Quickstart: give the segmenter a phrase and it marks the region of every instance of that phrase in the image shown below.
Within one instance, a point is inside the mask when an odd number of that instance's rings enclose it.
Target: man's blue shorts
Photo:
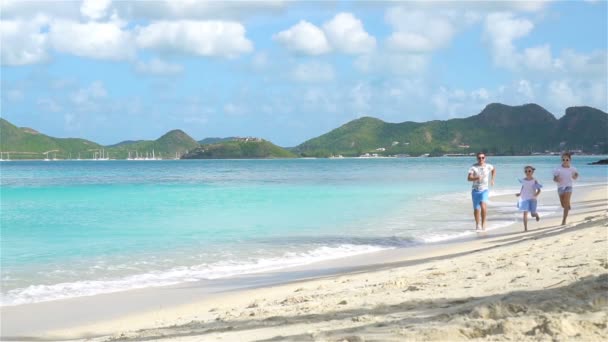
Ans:
[[[481,191],[473,189],[471,194],[472,194],[473,207],[476,210],[481,208],[481,202],[487,202],[489,198],[489,192],[486,188],[486,190],[481,190]]]

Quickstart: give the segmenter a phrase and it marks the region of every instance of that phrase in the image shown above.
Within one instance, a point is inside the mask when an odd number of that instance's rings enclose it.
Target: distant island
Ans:
[[[125,159],[130,160],[175,159],[277,158],[317,157],[321,158],[342,157],[373,157],[467,155],[481,150],[494,155],[520,155],[549,154],[565,150],[591,154],[608,154],[608,114],[598,109],[584,106],[567,108],[564,116],[559,119],[538,104],[515,106],[493,103],[488,105],[478,114],[469,117],[442,121],[389,123],[373,117],[365,117],[357,119],[318,137],[308,140],[293,148],[283,148],[257,137],[207,138],[197,141],[180,129],[172,130],[155,140],[125,141],[105,146],[88,140],[76,138],[56,138],[45,135],[31,128],[17,127],[6,120],[0,118],[0,159]]]
[[[228,158],[233,159],[237,158],[252,159],[283,158],[293,158],[298,157],[293,153],[260,138],[250,137],[246,138],[231,138],[230,140],[222,141],[211,144],[205,144],[190,151],[181,157],[184,159],[224,159]]]

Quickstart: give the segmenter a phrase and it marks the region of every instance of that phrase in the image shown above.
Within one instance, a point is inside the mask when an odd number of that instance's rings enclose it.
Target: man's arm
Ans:
[[[470,181],[476,181],[480,179],[480,177],[478,176],[474,176],[473,173],[475,172],[471,171],[468,174],[467,180]]]
[[[491,185],[494,186],[495,179],[496,173],[496,168],[493,168],[491,174],[492,175],[491,178]]]

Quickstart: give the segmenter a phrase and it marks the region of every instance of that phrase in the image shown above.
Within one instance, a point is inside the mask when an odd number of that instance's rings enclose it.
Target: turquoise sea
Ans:
[[[466,174],[475,157],[428,158],[253,160],[126,161],[13,161],[0,163],[1,305],[14,305],[230,276],[271,270],[395,248],[407,248],[414,245],[442,243],[451,239],[475,236]],[[559,155],[530,157],[489,157],[488,161],[497,167],[497,181],[490,196],[517,192],[524,164],[533,164],[537,169],[535,176],[546,186],[539,205],[542,215],[558,211],[556,206],[543,205],[544,196],[556,196],[550,172],[560,163]],[[574,163],[582,176],[576,186],[607,182],[606,167],[586,165],[605,156],[575,156]],[[491,202],[490,230],[507,225],[520,218],[513,199],[507,203]]]

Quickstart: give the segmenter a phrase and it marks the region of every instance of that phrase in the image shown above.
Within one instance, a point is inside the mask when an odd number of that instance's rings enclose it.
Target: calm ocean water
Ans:
[[[387,249],[436,242],[474,234],[466,173],[474,157],[439,158],[368,159],[143,161],[104,161],[4,162],[0,164],[1,238],[1,305],[13,305],[206,279],[271,270]],[[537,169],[535,176],[545,185],[545,196],[555,196],[555,186],[551,180],[551,170],[559,164],[559,156],[543,157],[490,157],[489,162],[497,166],[498,176],[492,195],[517,192],[524,164],[533,164]],[[585,165],[601,158],[576,156],[573,163],[580,171],[581,179],[576,186],[607,182],[606,167]],[[492,204],[491,229],[509,224],[520,217],[513,202]],[[543,206],[541,195],[540,212],[549,213],[560,209],[554,206]]]

